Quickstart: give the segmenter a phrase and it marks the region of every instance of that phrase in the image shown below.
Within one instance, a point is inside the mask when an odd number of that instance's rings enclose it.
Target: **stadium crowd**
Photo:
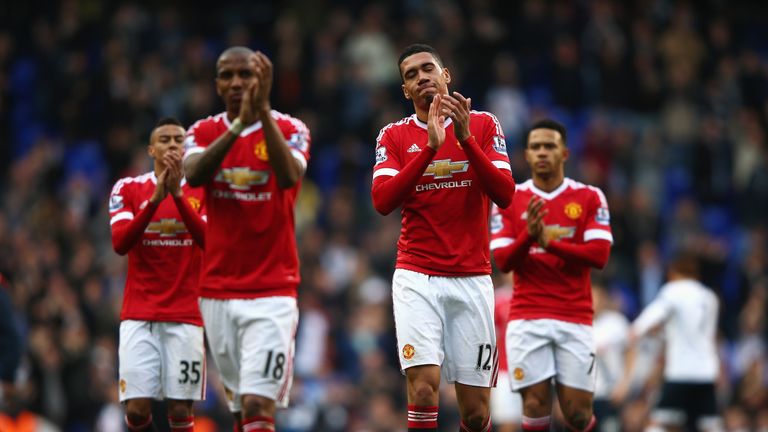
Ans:
[[[454,78],[453,87],[472,97],[474,106],[495,113],[504,128],[515,180],[529,177],[522,150],[524,132],[533,119],[548,115],[567,125],[570,151],[569,177],[601,187],[609,199],[615,241],[608,267],[595,277],[609,289],[614,306],[631,319],[652,299],[664,281],[665,260],[677,249],[695,250],[704,264],[703,282],[714,289],[721,301],[719,332],[722,367],[718,395],[727,430],[768,430],[768,51],[768,9],[757,3],[648,0],[539,1],[507,2],[488,0],[367,2],[341,1],[224,3],[200,8],[182,3],[110,2],[67,0],[55,3],[11,2],[0,7],[0,269],[12,307],[0,313],[12,317],[21,335],[23,357],[12,384],[2,386],[0,413],[34,412],[51,430],[72,431],[122,431],[122,410],[117,401],[117,328],[127,260],[111,251],[107,199],[115,179],[148,171],[147,136],[158,117],[175,115],[185,124],[222,110],[213,85],[215,57],[227,46],[245,45],[266,52],[275,64],[274,108],[303,120],[312,132],[312,153],[296,212],[302,282],[299,288],[300,320],[291,407],[277,414],[283,431],[392,431],[404,429],[405,394],[398,366],[389,287],[400,226],[398,214],[380,217],[373,210],[369,193],[376,135],[382,126],[406,116],[409,108],[402,96],[396,58],[400,48],[420,40],[438,48]],[[641,431],[659,384],[655,373],[639,384],[622,403],[622,431]],[[209,368],[208,400],[196,407],[197,415],[225,426],[229,416],[214,367]],[[459,419],[451,390],[441,395],[440,420]]]

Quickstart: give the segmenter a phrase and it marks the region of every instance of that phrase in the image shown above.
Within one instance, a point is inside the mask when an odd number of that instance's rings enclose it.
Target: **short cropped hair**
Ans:
[[[177,118],[173,117],[164,117],[157,121],[157,122],[154,128],[155,129],[156,129],[162,126],[169,125],[173,125],[178,126],[183,128],[182,124]]]
[[[440,56],[434,48],[429,45],[416,43],[418,44],[412,44],[403,49],[399,57],[398,62],[398,69],[406,58],[410,56],[418,53],[425,52],[430,53],[436,60],[441,67],[445,67]]]
[[[564,125],[552,119],[547,118],[538,121],[533,124],[528,131],[527,138],[529,138],[532,131],[538,129],[548,129],[553,130],[559,132],[562,138],[563,145],[567,146],[567,133],[566,129]]]

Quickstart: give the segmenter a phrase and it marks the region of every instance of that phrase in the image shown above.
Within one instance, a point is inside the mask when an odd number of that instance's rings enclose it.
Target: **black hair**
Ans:
[[[440,56],[434,48],[428,45],[424,44],[420,44],[412,44],[404,48],[399,57],[398,62],[398,69],[406,58],[410,56],[418,53],[425,52],[430,53],[436,60],[441,67],[445,67]]]
[[[538,129],[548,129],[556,131],[560,133],[564,146],[567,146],[567,132],[565,126],[561,123],[549,118],[546,118],[541,120],[536,121],[530,128],[528,132],[527,137],[529,137],[532,131]]]
[[[155,125],[154,129],[156,129],[162,126],[169,125],[173,125],[178,126],[183,128],[182,124],[177,118],[168,116],[170,117],[164,117],[157,121],[156,125]]]

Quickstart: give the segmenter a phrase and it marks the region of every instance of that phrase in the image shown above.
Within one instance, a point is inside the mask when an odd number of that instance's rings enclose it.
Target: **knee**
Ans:
[[[260,416],[273,417],[275,413],[275,401],[261,396],[251,395],[243,395],[242,400],[242,412],[244,417]]]
[[[128,401],[127,400],[125,411],[128,422],[133,425],[141,425],[146,423],[149,421],[151,414],[151,401],[147,399],[133,399]]]
[[[192,401],[168,400],[168,416],[176,418],[186,418],[192,415]]]
[[[418,405],[433,405],[437,403],[438,397],[438,387],[429,382],[423,380],[419,380],[413,382],[410,386],[409,391],[412,402]]]
[[[545,416],[550,415],[550,406],[549,401],[540,396],[536,394],[526,394],[523,401],[523,406],[524,412],[527,416],[534,417],[541,417]]]
[[[577,431],[587,431],[593,416],[593,412],[591,407],[587,406],[588,407],[577,407],[569,411],[564,413],[565,419],[572,428]]]
[[[475,431],[479,431],[483,429],[488,422],[489,414],[487,406],[485,410],[481,409],[477,409],[466,412],[462,414],[461,422],[469,429]]]

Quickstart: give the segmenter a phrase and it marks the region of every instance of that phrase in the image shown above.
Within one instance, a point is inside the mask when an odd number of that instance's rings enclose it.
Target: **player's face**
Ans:
[[[241,53],[233,53],[220,58],[217,65],[217,70],[216,85],[217,93],[223,100],[229,111],[230,110],[238,111],[245,91],[256,79],[256,64],[254,56]]]
[[[448,93],[447,85],[451,79],[448,69],[442,68],[432,54],[427,52],[420,52],[405,58],[400,65],[400,69],[403,82],[402,88],[406,99],[412,100],[420,108],[427,109],[435,95]]]
[[[183,151],[183,144],[185,133],[184,128],[176,125],[164,125],[155,129],[152,134],[149,149],[148,149],[150,156],[157,160],[161,160],[166,153],[171,152],[181,155]]]
[[[562,140],[561,134],[554,129],[535,129],[529,134],[527,146],[525,152],[526,160],[535,176],[549,176],[561,172],[568,157],[569,153]]]

